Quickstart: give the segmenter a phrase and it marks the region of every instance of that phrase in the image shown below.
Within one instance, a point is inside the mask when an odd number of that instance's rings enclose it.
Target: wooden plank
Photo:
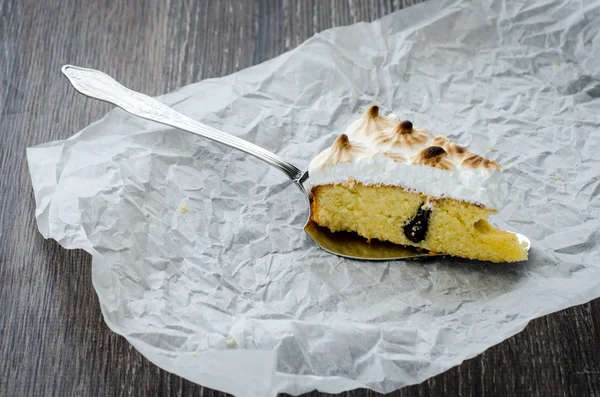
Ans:
[[[91,282],[90,256],[81,251],[66,251],[53,241],[45,241],[37,231],[34,219],[34,202],[24,152],[26,147],[69,136],[105,114],[111,106],[75,95],[60,73],[60,66],[66,63],[92,67],[108,72],[126,85],[154,96],[199,80],[228,74],[264,61],[298,45],[320,30],[361,21],[370,21],[410,4],[411,0],[270,1],[266,0],[223,1],[159,0],[98,1],[94,0],[0,0],[0,314],[0,396],[224,396],[159,369],[105,326]],[[465,396],[498,395],[564,396],[577,395],[600,395],[600,300],[533,321],[522,333],[451,370],[424,383],[397,391],[392,396],[460,395]],[[372,396],[379,395],[365,390],[341,394],[347,396]]]

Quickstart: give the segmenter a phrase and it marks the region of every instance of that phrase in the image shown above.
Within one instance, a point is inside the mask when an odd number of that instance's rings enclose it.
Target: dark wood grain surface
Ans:
[[[35,228],[34,201],[25,156],[25,147],[68,137],[107,112],[111,106],[76,95],[60,74],[60,66],[69,63],[101,69],[132,88],[155,96],[202,79],[226,75],[268,59],[294,47],[322,29],[362,21],[370,21],[410,4],[404,0],[284,1],[102,0],[0,0],[0,396],[224,396],[156,368],[121,337],[111,332],[104,323],[91,281],[90,257],[82,251],[67,251],[53,241],[45,241]],[[480,355],[420,385],[405,388],[391,395],[398,396],[587,396],[600,395],[600,300],[535,320],[523,332]],[[377,393],[361,390],[341,394],[347,396],[373,396]]]

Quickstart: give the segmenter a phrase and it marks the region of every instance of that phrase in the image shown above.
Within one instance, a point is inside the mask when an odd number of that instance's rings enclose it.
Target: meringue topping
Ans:
[[[428,131],[421,129],[414,129],[410,121],[403,121],[395,127],[396,128],[383,130],[381,133],[377,134],[372,138],[372,142],[377,148],[400,151],[410,151],[413,147],[426,144],[431,137],[431,135]]]
[[[507,196],[500,165],[493,161],[472,153],[466,148],[452,142],[444,136],[433,136],[429,131],[416,127],[408,120],[401,121],[396,115],[381,116],[377,106],[371,106],[360,119],[351,124],[346,133],[339,136],[331,146],[315,157],[309,166],[310,183],[314,185],[337,183],[343,183],[350,179],[365,184],[380,184],[400,186],[434,197],[449,197],[485,206],[492,209],[501,209]]]
[[[379,113],[379,107],[375,105],[369,108],[360,119],[353,123],[348,129],[347,134],[352,139],[363,138],[367,138],[376,132],[380,132],[386,129],[395,127],[399,122],[396,118],[389,116],[381,116]]]
[[[413,156],[412,161],[413,164],[427,165],[428,166],[438,168],[444,170],[450,170],[454,168],[453,163],[446,158],[448,154],[442,147],[436,146],[429,146],[419,152]]]
[[[411,121],[406,120],[401,122],[400,122],[396,130],[397,130],[398,133],[404,134],[408,134],[412,133],[413,129],[413,125]]]
[[[493,161],[478,155],[471,153],[467,153],[460,164],[464,167],[477,168],[492,169],[496,169],[501,168],[499,164]]]
[[[405,163],[407,162],[407,158],[403,154],[395,152],[384,152],[383,154],[387,157],[395,161],[396,162],[400,162]]]
[[[357,141],[351,143],[347,135],[342,133],[334,142],[332,146],[319,154],[311,163],[321,169],[326,167],[353,161],[372,155],[373,151],[366,145]]]
[[[466,148],[451,142],[448,138],[441,136],[436,136],[430,144],[439,146],[445,149],[446,152],[457,162],[463,167],[468,168],[479,168],[491,170],[502,168],[499,164],[493,161],[472,153]]]

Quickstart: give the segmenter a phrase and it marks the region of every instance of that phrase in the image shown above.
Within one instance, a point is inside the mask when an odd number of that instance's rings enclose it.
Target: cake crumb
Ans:
[[[237,344],[234,338],[232,337],[231,337],[227,339],[226,342],[227,347],[232,348],[237,346]]]
[[[560,62],[556,62],[556,65],[560,67],[561,65],[561,63]]]
[[[359,114],[361,114],[362,112],[359,108],[357,112]]]
[[[181,205],[180,204],[179,209],[182,213],[187,213],[188,211],[188,210],[187,206],[183,205]]]
[[[428,195],[424,203],[422,204],[421,209],[426,210],[431,210],[434,208],[434,204],[435,200],[434,197]]]
[[[555,174],[554,175],[554,179],[556,180],[560,180],[561,178],[561,176],[557,173]]]
[[[495,149],[495,147],[493,145],[489,145],[491,146],[488,146],[488,150],[490,151],[494,151]]]
[[[592,39],[589,39],[587,42],[587,44],[592,44],[593,43]]]
[[[356,181],[353,179],[348,179],[343,185],[350,189],[353,189],[355,185]]]

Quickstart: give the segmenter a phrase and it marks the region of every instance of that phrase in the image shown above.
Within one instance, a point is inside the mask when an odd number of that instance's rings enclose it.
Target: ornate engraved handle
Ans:
[[[184,115],[148,96],[131,90],[123,86],[106,74],[97,70],[82,68],[70,65],[64,65],[61,70],[76,90],[87,96],[111,103],[136,116],[157,122],[189,132],[193,133],[243,151],[262,160],[284,172],[291,180],[296,181],[302,176],[302,171],[277,155],[251,143],[201,123]]]

